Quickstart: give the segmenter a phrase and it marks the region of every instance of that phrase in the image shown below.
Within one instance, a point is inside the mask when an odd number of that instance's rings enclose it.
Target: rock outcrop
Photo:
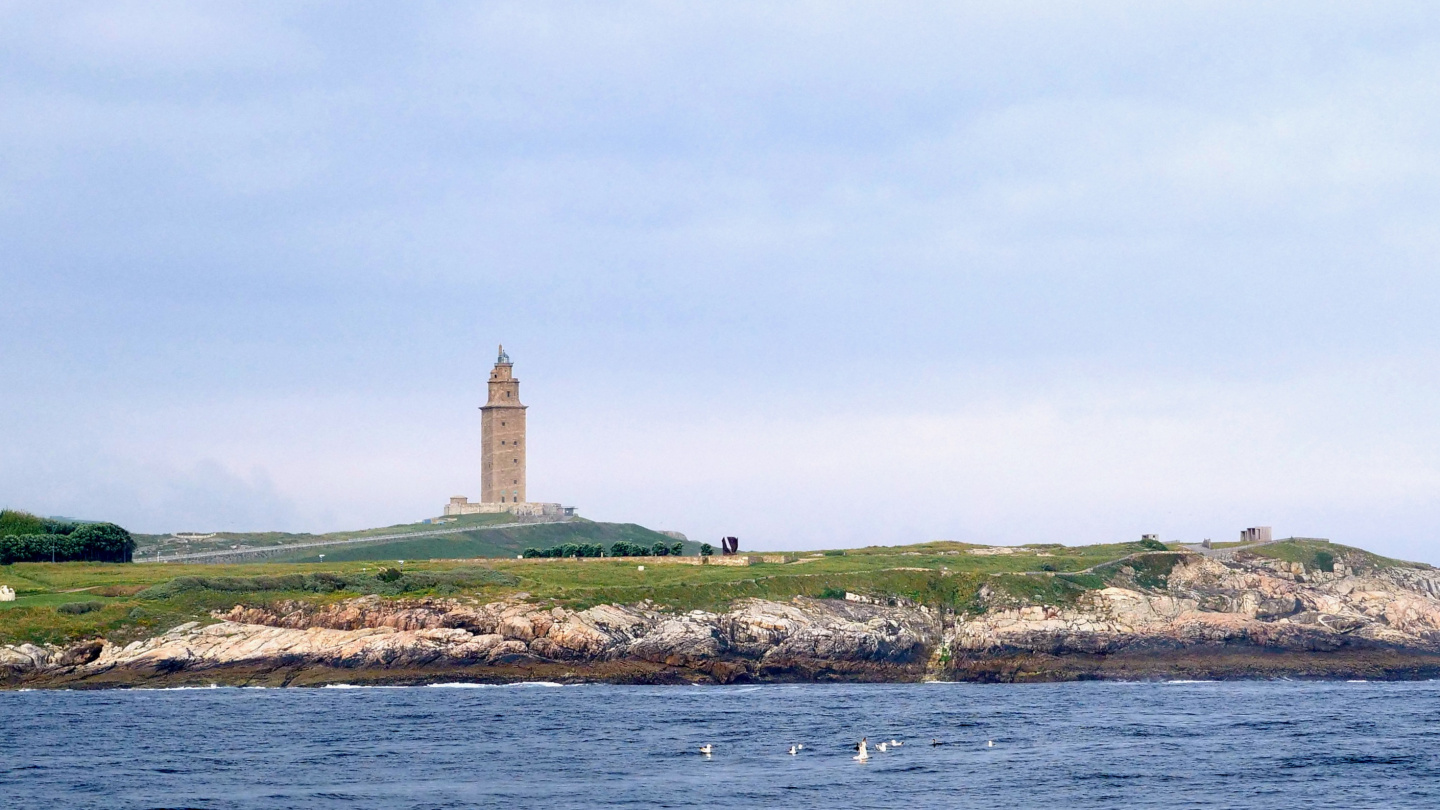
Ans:
[[[372,596],[322,606],[296,601],[265,608],[238,605],[207,625],[190,623],[125,647],[94,640],[62,649],[24,645],[0,648],[0,681],[13,686],[93,686],[222,683],[263,685],[535,680],[637,682],[816,680],[906,681],[923,679],[1030,680],[1173,677],[1431,677],[1440,673],[1440,575],[1429,569],[1375,566],[1361,571],[1338,562],[1333,572],[1307,571],[1300,566],[1271,560],[1223,561],[1192,554],[1168,555],[1162,584],[1126,580],[1147,561],[1113,569],[1110,587],[1087,591],[1066,605],[1029,604],[982,588],[983,613],[968,615],[903,603],[899,606],[798,597],[788,602],[742,600],[725,613],[667,613],[648,606],[602,605],[579,611],[516,600],[479,604],[453,599],[387,600]]]

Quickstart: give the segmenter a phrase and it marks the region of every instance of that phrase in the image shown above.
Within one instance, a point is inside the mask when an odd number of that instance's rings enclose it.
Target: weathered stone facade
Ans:
[[[451,497],[443,512],[447,516],[509,512],[520,516],[561,517],[574,515],[574,507],[563,507],[558,503],[533,503],[526,500],[526,406],[520,403],[519,380],[513,377],[513,365],[501,345],[496,363],[489,377],[487,404],[481,407],[481,502],[471,502],[464,496]]]
[[[482,409],[482,482],[481,503],[526,503],[525,485],[526,475],[525,453],[526,449],[526,407],[519,402],[519,380],[513,377],[513,365],[501,345],[497,360],[488,382],[488,402]]]

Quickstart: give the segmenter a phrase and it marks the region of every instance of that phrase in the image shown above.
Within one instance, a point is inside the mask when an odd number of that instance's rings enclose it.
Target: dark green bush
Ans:
[[[1315,563],[1316,567],[1325,572],[1334,572],[1334,557],[1330,552],[1321,550],[1316,552],[1315,557]]]
[[[1156,540],[1146,537],[1139,541],[1138,544],[1142,549],[1153,551],[1168,551],[1167,547],[1162,543]]]
[[[682,556],[684,549],[683,542],[677,541],[671,544],[670,551],[671,555],[676,556]]]
[[[846,552],[842,549],[832,549],[823,551],[823,556],[845,556]]]
[[[702,543],[700,547],[700,556],[705,557],[712,556],[714,552],[713,547],[708,543]]]
[[[0,564],[20,562],[74,561],[129,562],[136,544],[126,530],[113,524],[105,523],[78,525],[29,517],[39,521],[42,531],[0,535]],[[7,510],[6,525],[14,526],[25,525],[34,527]]]
[[[403,575],[399,569],[391,567],[382,567],[376,575],[376,579],[382,582],[391,583],[398,581]]]
[[[103,603],[96,601],[87,601],[61,604],[56,609],[57,613],[76,615],[97,611],[103,608]]]
[[[832,587],[825,587],[818,596],[819,599],[844,600],[845,596],[845,590]]]

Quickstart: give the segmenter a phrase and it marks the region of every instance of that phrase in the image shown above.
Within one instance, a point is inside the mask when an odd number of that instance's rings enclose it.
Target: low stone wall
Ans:
[[[473,514],[489,514],[510,513],[517,516],[550,517],[562,517],[573,514],[573,508],[568,510],[559,503],[533,502],[511,503],[481,502],[470,502],[467,497],[452,497],[444,509],[444,516],[455,516]]]
[[[747,566],[764,563],[777,564],[796,562],[799,558],[791,553],[778,555],[734,555],[726,556],[716,555],[707,557],[699,556],[640,556],[622,557],[525,558],[525,562],[557,562],[561,560],[593,562],[612,562],[616,560],[633,560],[645,565],[660,564],[741,566]]]

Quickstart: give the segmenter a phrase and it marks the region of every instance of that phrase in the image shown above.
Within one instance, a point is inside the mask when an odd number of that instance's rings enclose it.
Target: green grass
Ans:
[[[1403,561],[1385,557],[1360,549],[1333,543],[1310,541],[1285,541],[1251,547],[1246,549],[1244,553],[1290,562],[1300,562],[1310,570],[1322,569],[1323,555],[1328,554],[1332,559],[1360,569],[1404,567],[1413,568],[1430,568],[1426,564]]]
[[[883,601],[901,598],[935,607],[976,614],[990,603],[1068,605],[1086,591],[1114,584],[1129,587],[1161,587],[1180,555],[1173,552],[1142,552],[1137,543],[1071,547],[1034,547],[1020,554],[985,556],[949,553],[969,548],[956,543],[929,543],[914,546],[849,550],[844,555],[803,554],[804,562],[745,566],[688,565],[651,558],[577,560],[492,558],[426,560],[411,547],[382,564],[405,558],[403,580],[392,585],[375,579],[381,562],[339,559],[327,552],[325,561],[225,565],[175,564],[26,563],[0,567],[0,583],[17,589],[17,603],[0,603],[0,643],[59,642],[103,635],[118,643],[149,636],[186,621],[212,622],[211,612],[243,604],[260,607],[287,598],[323,603],[373,592],[384,597],[439,595],[490,601],[524,592],[534,602],[583,608],[602,603],[632,604],[647,599],[664,608],[722,610],[741,597],[785,600],[798,595],[831,599],[850,591]],[[1281,543],[1263,547],[1270,555],[1310,563],[1316,551],[1327,550],[1352,565],[1359,555],[1378,564],[1409,565],[1333,544]],[[585,523],[529,525],[522,533],[537,531],[547,540],[559,540],[566,526],[605,527],[639,543],[647,530],[628,524]],[[59,614],[54,609],[63,603],[101,601],[101,610],[78,615]],[[432,554],[456,558],[475,549],[462,540],[428,549]],[[528,545],[544,544],[533,535],[520,538]],[[993,598],[980,600],[981,588],[988,588]]]
[[[301,550],[293,553],[269,558],[267,562],[321,562],[319,555],[324,554],[324,561],[463,559],[480,557],[513,558],[527,547],[546,548],[567,543],[599,542],[607,548],[618,540],[650,546],[657,542],[674,543],[672,538],[635,524],[604,523],[578,520],[573,522],[536,524],[353,546],[343,546]],[[686,554],[698,555],[699,543],[686,543]]]
[[[164,554],[187,553],[228,549],[236,545],[252,548],[364,537],[377,535],[513,523],[517,519],[512,515],[504,513],[457,516],[454,521],[441,524],[414,523],[322,534],[275,532],[220,532],[213,538],[185,543],[175,539],[172,535],[132,534],[137,543],[137,555],[152,556],[157,550]]]

